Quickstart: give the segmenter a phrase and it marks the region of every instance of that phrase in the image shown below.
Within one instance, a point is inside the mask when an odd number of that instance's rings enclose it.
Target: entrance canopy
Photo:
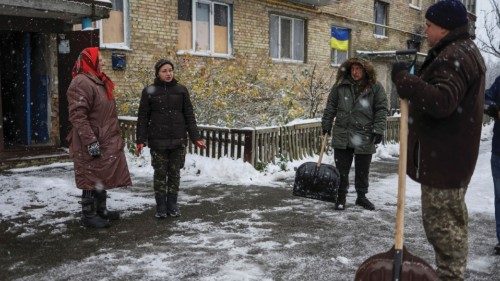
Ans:
[[[70,29],[73,24],[80,23],[84,17],[89,17],[95,20],[109,17],[109,13],[112,7],[112,3],[108,0],[22,0],[0,0],[0,29],[5,30],[42,31],[48,31],[44,29],[51,29],[56,28],[62,31],[65,29]]]

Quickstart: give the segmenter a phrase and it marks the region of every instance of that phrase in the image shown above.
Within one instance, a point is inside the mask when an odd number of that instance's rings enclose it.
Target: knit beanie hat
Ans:
[[[425,14],[425,18],[431,22],[439,26],[448,30],[452,30],[456,28],[464,25],[468,23],[467,11],[464,5],[458,0],[441,0],[430,6]]]
[[[155,69],[155,76],[158,77],[158,75],[160,68],[166,64],[168,64],[172,66],[172,69],[174,69],[174,66],[172,62],[168,60],[164,59],[161,59],[157,61],[154,67]]]

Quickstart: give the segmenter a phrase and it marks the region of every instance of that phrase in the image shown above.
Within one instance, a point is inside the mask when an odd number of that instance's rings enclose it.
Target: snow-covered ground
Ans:
[[[247,163],[226,158],[216,160],[188,154],[182,174],[180,205],[189,213],[176,221],[170,221],[168,230],[154,232],[157,242],[143,242],[136,245],[110,248],[101,245],[96,251],[79,256],[65,263],[38,271],[24,268],[29,261],[10,264],[8,270],[14,272],[21,269],[34,274],[21,280],[86,280],[83,276],[104,280],[273,280],[345,280],[353,277],[355,269],[366,258],[391,246],[397,188],[397,177],[395,173],[372,172],[369,196],[377,207],[375,212],[366,211],[352,205],[355,195],[349,193],[348,202],[352,206],[342,213],[333,211],[329,203],[293,197],[280,198],[288,193],[297,167],[305,161],[315,161],[315,158],[288,163],[285,172],[277,165],[269,165],[264,172],[259,172]],[[0,224],[5,226],[5,233],[19,241],[30,241],[34,238],[51,236],[63,239],[77,239],[71,234],[78,217],[80,191],[75,187],[71,163],[60,163],[47,166],[13,170],[0,175]],[[488,252],[478,253],[480,247],[490,251],[494,242],[494,211],[490,159],[492,125],[487,125],[483,129],[480,153],[473,178],[466,197],[471,223],[471,251],[468,267],[471,280],[496,280],[500,259]],[[110,190],[109,206],[124,213],[124,221],[133,220],[154,207],[151,185],[153,171],[150,165],[149,153],[146,149],[140,158],[127,155],[134,184],[131,188]],[[406,197],[406,239],[417,253],[432,263],[432,250],[427,243],[419,220],[420,204],[420,186],[408,178]],[[398,144],[390,144],[378,148],[373,166],[397,162]],[[214,204],[224,209],[225,217],[219,218],[221,211],[190,217],[188,207],[198,206],[210,209]],[[125,227],[116,235],[131,236],[133,232]],[[360,241],[352,241],[358,232],[366,232]],[[323,161],[333,163],[332,156],[327,154]],[[257,199],[268,194],[276,194],[275,198]],[[338,237],[332,241],[328,241],[329,233]],[[267,201],[268,205],[260,205],[260,201]],[[283,224],[284,218],[290,223]]]

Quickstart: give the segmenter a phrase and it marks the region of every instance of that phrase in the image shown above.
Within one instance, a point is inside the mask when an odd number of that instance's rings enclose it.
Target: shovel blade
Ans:
[[[355,276],[355,281],[389,281],[393,280],[394,273],[393,271],[395,254],[396,252],[393,246],[388,252],[376,254],[365,261],[362,264],[358,269]],[[413,255],[407,251],[405,247],[403,247],[403,258],[400,279],[402,281],[438,281],[439,279],[434,269],[426,262],[422,259]]]

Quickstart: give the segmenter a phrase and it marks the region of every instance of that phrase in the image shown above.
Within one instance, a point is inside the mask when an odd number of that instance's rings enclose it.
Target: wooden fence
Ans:
[[[212,158],[229,157],[235,159],[242,159],[254,166],[259,163],[274,163],[278,158],[290,161],[303,159],[308,156],[312,156],[319,153],[322,129],[320,121],[315,122],[282,126],[259,128],[225,128],[199,125],[198,128],[202,137],[205,138],[207,149],[198,149],[190,141],[186,150],[190,153]],[[129,146],[135,144],[136,118],[130,117],[120,117],[119,119],[123,137]],[[388,117],[387,124],[387,130],[384,137],[384,142],[397,142],[399,139],[399,117]]]

